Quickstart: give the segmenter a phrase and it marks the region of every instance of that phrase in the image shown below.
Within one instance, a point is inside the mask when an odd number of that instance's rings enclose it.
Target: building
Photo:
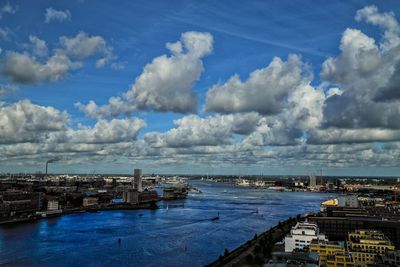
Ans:
[[[317,183],[316,176],[309,176],[309,187],[316,187]]]
[[[138,204],[139,202],[139,192],[135,189],[126,189],[123,193],[123,197],[124,203],[133,204]]]
[[[142,173],[141,169],[134,169],[134,175],[133,184],[133,188],[140,192],[142,191]]]
[[[41,206],[41,193],[34,192],[14,191],[6,192],[0,192],[0,219],[8,219],[14,217],[26,217],[31,215],[40,210]]]
[[[139,203],[150,203],[158,201],[158,195],[156,191],[149,191],[145,190],[145,191],[139,193]]]
[[[59,208],[59,204],[58,200],[49,200],[47,204],[47,210],[51,211],[54,210],[58,210]]]
[[[183,199],[187,198],[188,193],[185,187],[169,187],[163,189],[163,199],[166,200],[172,200]]]
[[[308,251],[317,253],[319,257],[319,266],[326,266],[327,262],[327,258],[329,255],[333,255],[338,254],[340,255],[345,253],[345,249],[344,242],[340,242],[328,241],[319,239],[313,239],[309,245]]]
[[[389,251],[382,255],[381,263],[385,266],[400,266],[400,250],[396,250],[394,251]]]
[[[354,263],[354,262],[351,256],[348,252],[336,252],[335,254],[329,255],[327,256],[326,261],[326,265],[320,265],[318,266],[335,267],[351,267],[355,266]]]
[[[347,239],[349,233],[355,231],[359,229],[369,229],[378,230],[382,232],[394,243],[397,248],[400,248],[400,225],[399,221],[395,220],[382,220],[382,218],[363,217],[359,216],[351,216],[350,214],[346,214],[339,217],[340,216],[322,216],[308,217],[309,221],[317,224],[321,232],[325,233],[329,238],[331,240],[339,241]]]
[[[320,211],[322,212],[326,212],[327,208],[330,207],[337,207],[338,203],[337,199],[331,199],[327,200],[321,203],[320,207]]]
[[[98,205],[98,198],[94,197],[87,197],[83,198],[83,206],[86,207],[94,206]]]
[[[348,234],[347,246],[356,266],[366,266],[374,264],[376,260],[378,255],[383,255],[387,252],[396,250],[394,246],[391,242],[382,232],[374,230],[358,230]]]
[[[264,265],[262,266],[267,267],[295,267],[302,266],[313,267],[317,267],[318,265],[318,255],[314,252],[309,253],[307,252],[274,252],[273,251],[271,260],[270,260]]]
[[[301,223],[297,223],[291,230],[290,234],[286,236],[284,240],[285,244],[285,252],[291,252],[295,249],[303,249],[306,247],[308,247],[313,239],[319,239],[327,241],[327,239],[324,234],[321,234],[320,235],[318,225],[306,222]]]
[[[337,197],[338,201],[338,207],[350,207],[355,208],[359,207],[358,195],[343,195]]]

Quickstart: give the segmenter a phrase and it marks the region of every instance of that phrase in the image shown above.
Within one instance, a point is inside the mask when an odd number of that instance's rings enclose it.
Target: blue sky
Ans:
[[[350,174],[397,175],[399,171],[400,133],[396,71],[400,61],[398,49],[400,6],[397,1],[175,1],[120,1],[81,1],[0,1],[0,116],[0,172],[24,171],[31,172],[43,169],[44,159],[56,158],[54,172],[95,172],[128,173],[135,167],[142,167],[145,172],[247,174],[311,174],[323,168],[329,174]],[[177,43],[181,50],[175,50],[166,44]],[[117,104],[111,105],[110,98],[119,99]]]

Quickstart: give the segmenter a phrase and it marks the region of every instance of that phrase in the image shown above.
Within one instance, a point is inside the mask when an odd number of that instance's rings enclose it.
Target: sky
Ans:
[[[322,172],[327,175],[398,176],[400,172],[400,9],[399,1],[227,1],[117,1],[72,0],[39,1],[0,1],[0,172],[43,172],[46,160],[53,160],[48,169],[56,173],[132,173],[134,168],[142,168],[144,173],[162,173],[256,175],[314,175]]]

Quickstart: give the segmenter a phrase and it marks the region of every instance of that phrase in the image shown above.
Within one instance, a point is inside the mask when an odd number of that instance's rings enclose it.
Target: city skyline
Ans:
[[[167,3],[160,1],[123,1],[116,4],[91,1],[38,1],[34,3],[19,1],[0,2],[0,172],[28,172],[43,171],[46,161],[55,160],[49,167],[53,172],[98,173],[131,173],[134,168],[141,168],[145,173],[273,174],[293,174],[316,175],[322,168],[325,175],[351,175],[396,176],[400,170],[400,75],[400,6],[394,1],[305,2],[300,4],[287,1],[274,2],[254,1],[243,3],[228,1],[174,1]]]

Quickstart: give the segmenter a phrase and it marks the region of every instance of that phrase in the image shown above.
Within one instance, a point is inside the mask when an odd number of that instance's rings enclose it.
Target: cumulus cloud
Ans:
[[[383,142],[396,141],[400,140],[400,130],[383,129],[375,128],[349,129],[327,128],[329,129],[315,129],[311,130],[310,135],[308,139],[308,143],[313,144],[332,144],[345,143],[349,144],[354,143],[379,142]]]
[[[12,6],[8,1],[0,10],[0,19],[2,19],[5,14],[15,14],[17,12],[18,6]]]
[[[45,23],[49,23],[53,21],[63,22],[63,21],[67,20],[71,20],[71,14],[69,10],[64,10],[66,11],[61,10],[57,10],[51,7],[50,7],[46,9],[45,16]]]
[[[8,106],[4,106],[0,108],[0,137],[1,135],[0,143],[5,144],[23,142],[30,142],[37,141],[41,138],[45,138],[46,134],[53,131],[60,131],[66,128],[69,117],[67,113],[58,111],[52,107],[44,107],[33,104],[28,100],[23,100]]]
[[[94,117],[114,116],[138,110],[168,111],[179,113],[190,113],[195,112],[197,104],[198,96],[192,90],[195,83],[199,78],[203,70],[203,65],[202,58],[212,52],[213,38],[210,33],[192,32],[187,32],[182,34],[180,40],[174,43],[167,43],[167,47],[172,55],[164,55],[154,58],[153,61],[145,66],[142,73],[138,76],[130,89],[121,96],[113,97],[110,98],[108,105],[99,107],[96,103],[91,102],[87,105],[80,104],[76,105],[89,116]]]
[[[85,158],[99,160],[99,156],[103,159],[113,156],[134,153],[139,153],[139,147],[135,147],[137,137],[140,130],[144,128],[146,124],[143,120],[136,118],[105,120],[99,121],[93,126],[80,126],[76,129],[70,126],[70,117],[68,113],[60,111],[52,107],[47,107],[34,104],[27,100],[23,100],[16,103],[0,107],[0,161],[36,159],[40,160],[44,157],[54,156],[66,158],[70,157],[83,159]]]
[[[23,84],[31,84],[45,82],[56,82],[65,78],[70,70],[78,69],[83,65],[82,61],[90,57],[100,57],[96,63],[96,67],[101,67],[115,59],[111,48],[101,36],[90,36],[83,32],[79,32],[76,36],[71,37],[63,36],[59,38],[59,46],[54,49],[52,55],[48,55],[47,43],[36,36],[29,36],[31,53],[27,51],[23,52],[8,51],[2,64],[1,73],[16,83]],[[101,64],[98,64],[100,59]]]
[[[357,11],[356,20],[379,26],[385,31],[383,37],[379,43],[359,30],[353,29],[346,29],[343,34],[340,45],[341,54],[334,58],[328,58],[323,64],[321,76],[324,80],[338,86],[343,94],[335,95],[326,100],[324,112],[325,127],[331,127],[355,129],[360,128],[379,128],[396,129],[400,128],[400,123],[398,119],[400,112],[398,93],[400,86],[397,69],[400,63],[399,25],[393,13],[379,13],[375,6],[369,6]]]
[[[44,82],[50,81],[51,82],[56,82],[64,78],[70,69],[80,65],[70,61],[68,57],[62,54],[55,54],[49,58],[44,62],[37,61],[35,57],[31,57],[28,53],[7,52],[2,71],[4,75],[10,78],[13,82],[21,84],[26,84]]]
[[[329,168],[372,166],[397,167],[400,156],[399,83],[400,49],[398,41],[398,23],[393,13],[380,13],[375,6],[362,8],[355,16],[355,20],[378,26],[383,30],[382,38],[377,40],[356,29],[345,29],[340,42],[340,53],[324,62],[321,73],[322,85],[313,84],[310,67],[296,55],[290,55],[286,61],[276,58],[266,67],[252,72],[245,81],[234,75],[226,82],[212,86],[206,96],[205,110],[224,114],[186,115],[174,121],[174,128],[163,132],[147,132],[138,141],[138,133],[147,125],[142,119],[130,118],[132,110],[170,111],[184,113],[194,112],[197,102],[197,95],[192,91],[203,70],[203,58],[212,52],[213,43],[212,36],[206,33],[189,32],[182,35],[179,41],[166,45],[170,53],[156,58],[146,66],[127,92],[119,96],[111,97],[107,105],[99,106],[92,100],[87,104],[76,103],[77,107],[90,117],[99,119],[93,126],[70,127],[67,113],[35,105],[28,101],[24,110],[35,110],[21,113],[23,104],[19,102],[11,105],[0,104],[0,136],[6,136],[0,148],[0,161],[7,159],[36,158],[40,155],[60,155],[71,158],[70,163],[105,161],[115,161],[123,157],[130,162],[134,160],[146,162],[154,167],[183,164],[187,166],[220,166],[230,170],[236,166],[266,166],[270,169],[286,167]],[[29,59],[19,64],[29,68],[24,72],[32,72],[28,65],[46,70],[43,66],[56,54],[64,55],[73,64],[92,56],[100,56],[100,66],[110,50],[106,43],[85,34],[79,34],[74,37],[66,37],[50,56],[45,55],[47,45],[32,36]],[[127,115],[125,119],[104,120],[107,117],[116,117],[122,114]],[[48,121],[60,122],[59,126],[50,128]],[[20,133],[11,135],[20,128]]]
[[[242,112],[248,112],[255,111],[261,114],[272,114],[277,113],[282,109],[284,100],[288,93],[305,80],[309,80],[311,75],[305,64],[303,64],[300,57],[296,55],[289,55],[286,63],[277,57],[273,59],[271,63],[265,68],[256,70],[252,72],[247,80],[242,82],[237,75],[232,76],[226,83],[214,85],[207,93],[207,98],[205,108],[206,111],[210,111],[223,113]]]
[[[43,57],[47,56],[48,52],[48,48],[47,45],[45,41],[35,36],[30,35],[29,38],[30,43],[31,41],[32,54],[39,57]]]
[[[90,36],[84,32],[79,32],[76,36],[72,37],[63,36],[59,38],[60,46],[59,51],[67,56],[73,60],[81,60],[85,59],[94,55],[101,55],[104,56],[96,61],[96,67],[102,67],[115,58],[112,52],[112,47],[108,45],[106,41],[100,36]]]
[[[144,139],[151,147],[182,147],[205,146],[217,146],[231,143],[234,134],[247,134],[254,131],[261,117],[255,113],[247,113],[249,114],[225,115],[218,115],[202,118],[197,115],[189,115],[174,121],[176,128],[174,128],[165,133],[150,132],[145,134]]]
[[[70,142],[74,143],[97,144],[109,143],[130,142],[136,140],[139,131],[147,125],[143,120],[135,118],[129,118],[127,119],[115,119],[108,121],[103,120],[99,121],[92,127],[82,127],[77,130],[69,130],[67,133],[67,137]]]
[[[379,13],[377,6],[367,6],[357,11],[355,18],[358,22],[364,21],[373,25],[379,26],[385,30],[384,33],[383,41],[381,44],[382,48],[385,50],[392,48],[400,44],[400,37],[399,39],[400,27],[398,21],[397,21],[393,12],[385,13]]]

